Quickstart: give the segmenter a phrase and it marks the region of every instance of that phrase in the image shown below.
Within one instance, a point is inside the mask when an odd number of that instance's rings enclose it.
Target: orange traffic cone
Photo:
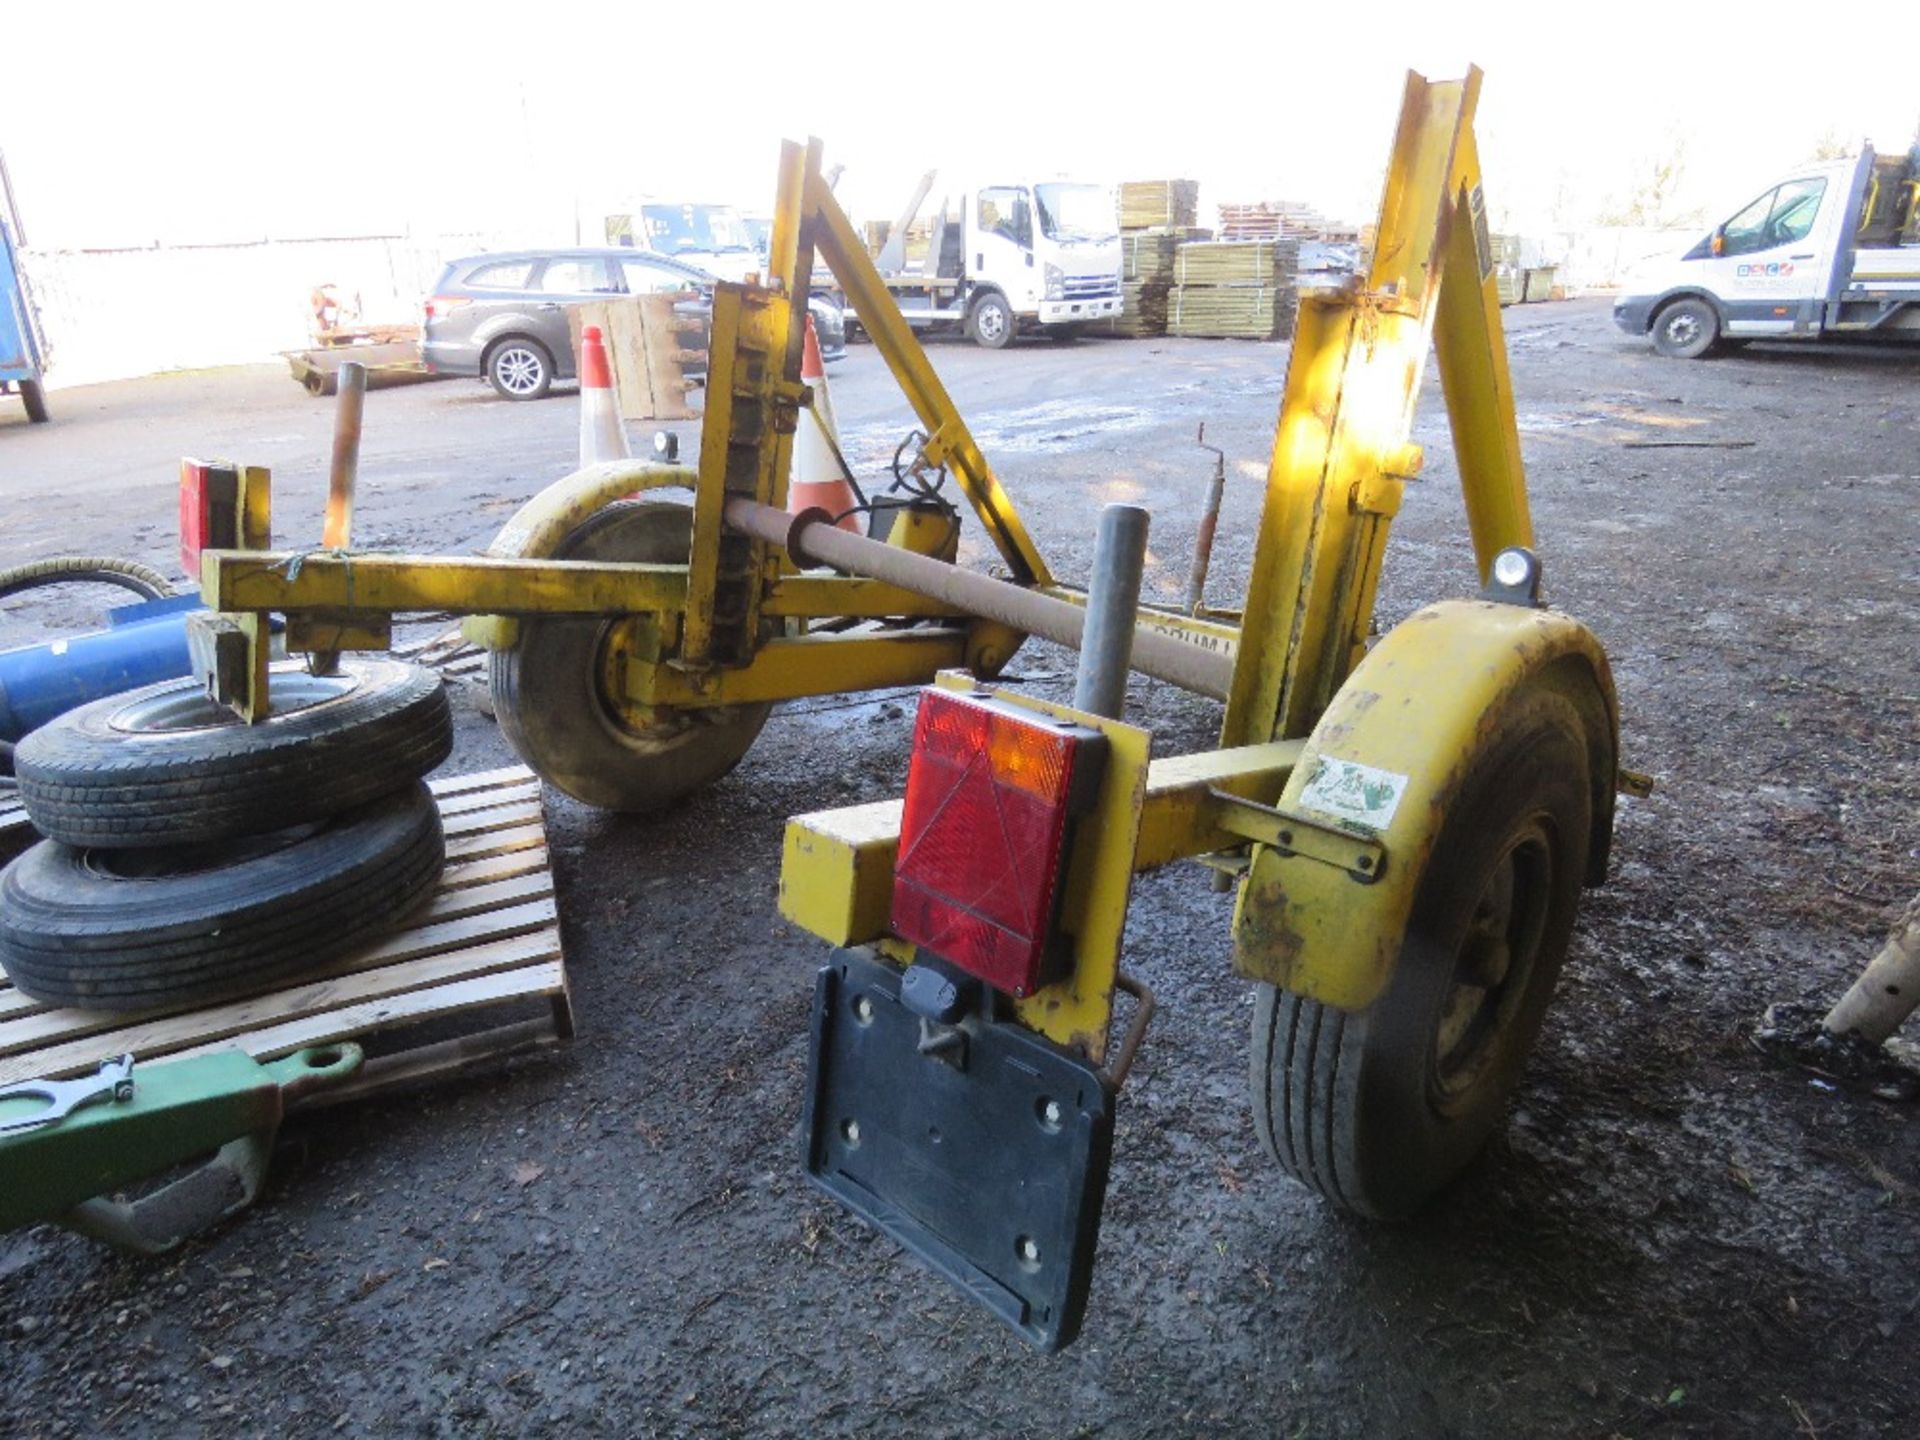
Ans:
[[[820,508],[837,517],[838,527],[859,534],[864,528],[861,516],[854,511],[860,503],[841,455],[822,359],[811,314],[805,324],[801,380],[812,388],[812,403],[803,410],[794,442],[792,472],[788,488],[788,509],[793,515],[810,508]]]
[[[587,325],[582,328],[578,371],[580,388],[579,465],[583,468],[594,464],[631,458],[627,440],[612,384],[609,359],[602,329],[596,325]]]

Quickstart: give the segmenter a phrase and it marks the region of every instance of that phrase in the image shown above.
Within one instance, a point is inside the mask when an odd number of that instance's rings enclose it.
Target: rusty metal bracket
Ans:
[[[1388,864],[1386,847],[1377,839],[1349,832],[1317,820],[1215,789],[1209,791],[1210,801],[1216,808],[1215,821],[1222,829],[1269,848],[1283,856],[1301,856],[1341,870],[1358,883],[1370,884],[1378,880]]]

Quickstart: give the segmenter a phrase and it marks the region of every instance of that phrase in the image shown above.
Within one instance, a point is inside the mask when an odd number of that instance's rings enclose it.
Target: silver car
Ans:
[[[424,304],[422,358],[429,371],[443,375],[485,377],[504,398],[530,401],[545,396],[556,379],[575,379],[575,362],[567,315],[567,307],[619,295],[660,293],[680,295],[688,313],[710,316],[713,277],[697,267],[662,255],[617,248],[498,252],[456,260],[445,267]],[[817,296],[809,302],[824,355],[844,354],[845,328],[841,310]]]

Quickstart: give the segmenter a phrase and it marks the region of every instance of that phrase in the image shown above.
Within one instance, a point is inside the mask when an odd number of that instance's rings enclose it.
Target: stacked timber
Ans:
[[[1322,214],[1310,206],[1296,201],[1263,201],[1252,203],[1223,203],[1220,207],[1220,238],[1232,240],[1281,239],[1325,239],[1330,226]]]
[[[1167,294],[1171,286],[1181,231],[1162,227],[1122,233],[1122,313],[1108,325],[1108,334],[1136,338],[1162,335],[1166,332]]]
[[[1285,239],[1240,242],[1224,241],[1183,244],[1176,253],[1174,284],[1167,296],[1167,333],[1193,337],[1273,339],[1291,335],[1296,303],[1297,241]]]
[[[1118,221],[1120,230],[1193,227],[1197,222],[1199,182],[1191,180],[1127,181],[1119,186]]]

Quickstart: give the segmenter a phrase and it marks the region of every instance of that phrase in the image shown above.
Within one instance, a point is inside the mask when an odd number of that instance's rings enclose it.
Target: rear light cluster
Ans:
[[[444,317],[472,302],[467,297],[433,296],[424,301],[424,318],[428,321]]]
[[[180,463],[179,507],[180,555],[183,569],[197,587],[201,575],[200,556],[203,549],[234,548],[237,544],[237,515],[238,473],[231,467],[183,458]]]
[[[1026,996],[1055,977],[1048,946],[1069,856],[1072,818],[1088,807],[1105,762],[1105,738],[1095,730],[1046,717],[984,696],[935,689],[923,692],[916,724],[895,873],[891,920],[894,932],[1013,996]]]

